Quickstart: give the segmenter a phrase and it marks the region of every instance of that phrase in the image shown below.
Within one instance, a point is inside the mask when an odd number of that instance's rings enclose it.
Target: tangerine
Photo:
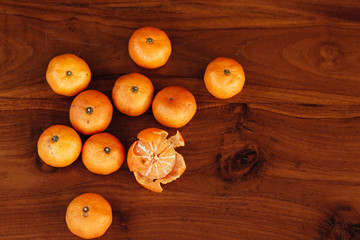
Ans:
[[[171,86],[163,89],[157,93],[153,101],[152,106],[153,115],[158,122],[165,126],[173,128],[179,128],[184,126],[192,119],[196,112],[197,106],[195,98],[191,92],[184,88],[176,86]]]
[[[129,149],[127,160],[129,170],[133,172],[136,180],[139,184],[148,189],[155,192],[162,192],[163,190],[160,184],[167,184],[180,177],[184,172],[186,168],[185,162],[181,154],[176,152],[175,148],[186,145],[183,138],[179,131],[174,136],[167,138],[168,134],[166,131],[155,128],[150,128],[142,131],[137,136],[138,140],[133,143]]]
[[[82,134],[87,135],[91,135],[96,133],[103,132],[109,125],[112,119],[113,111],[113,107],[111,102],[108,97],[104,94],[96,90],[88,90],[81,93],[75,97],[71,105],[69,113],[70,119],[71,124],[76,130]]]
[[[84,143],[82,151],[82,159],[85,166],[88,170],[94,173],[98,174],[107,175],[112,173],[118,170],[121,166],[124,161],[125,157],[125,151],[122,143],[114,136],[108,133],[98,133],[93,135]]]
[[[116,81],[114,87],[112,91],[112,97],[114,104],[119,111],[129,116],[138,116],[146,112],[150,106],[153,98],[154,90],[152,82],[145,76],[141,74],[137,73],[132,73],[119,77]]]
[[[138,65],[145,68],[152,69],[158,68],[166,64],[171,54],[172,49],[170,40],[169,39],[165,32],[157,28],[151,27],[143,27],[136,30],[132,35],[129,41],[128,48],[129,54],[133,61]]]
[[[244,71],[242,67],[236,60],[230,58],[220,57],[209,63],[207,67],[204,75],[204,79],[205,85],[208,91],[215,97],[221,99],[228,99],[232,97],[241,92],[245,82],[245,75]]]
[[[80,195],[71,201],[67,208],[66,215],[66,223],[70,231],[75,235],[84,239],[91,239],[99,237],[103,235],[107,230],[110,226],[112,222],[112,210],[110,204],[101,195],[94,193],[86,193],[81,195]]]
[[[66,96],[72,96],[76,95],[87,88],[90,82],[91,78],[91,72],[86,62],[82,59],[75,55],[71,54],[65,54],[54,57],[49,63],[46,74],[46,79],[52,90],[58,94]]]
[[[73,163],[79,156],[81,152],[82,144],[81,138],[75,130],[67,126],[63,125],[53,125],[45,130],[41,135],[38,140],[37,146],[38,150],[38,154],[41,159],[47,164],[54,167],[64,167],[69,165]]]

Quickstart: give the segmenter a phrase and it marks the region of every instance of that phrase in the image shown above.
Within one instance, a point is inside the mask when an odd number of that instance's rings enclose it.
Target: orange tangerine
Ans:
[[[153,114],[156,120],[163,125],[168,127],[175,128],[179,128],[184,126],[192,119],[196,112],[197,106],[195,98],[191,92],[184,88],[176,86],[171,86],[163,89],[157,93],[153,101],[152,106]]]
[[[108,133],[100,133],[93,135],[84,143],[82,153],[82,159],[85,166],[88,170],[94,173],[98,174],[107,175],[112,173],[118,170],[121,166],[124,161],[125,157],[125,151],[123,146],[121,142],[114,136]]]
[[[54,167],[64,167],[69,165],[73,163],[79,156],[81,152],[82,144],[81,138],[75,130],[67,126],[63,125],[53,125],[45,130],[41,135],[39,139],[37,144],[38,152],[39,157],[47,164]]]
[[[135,177],[139,184],[148,189],[155,192],[160,192],[163,190],[160,183],[165,184],[169,183],[178,178],[182,175],[186,168],[185,162],[181,154],[177,153],[174,148],[185,145],[184,139],[178,130],[177,134],[167,139],[168,134],[166,131],[155,128],[150,128],[142,131],[138,135],[138,140],[133,143],[129,149],[128,154],[127,161],[129,169],[133,172]]]
[[[170,40],[169,39],[165,32],[157,28],[151,27],[142,27],[134,32],[129,40],[128,49],[130,56],[134,62],[140,66],[145,68],[152,69],[158,68],[166,64],[171,54],[172,49]]]
[[[211,94],[217,98],[222,99],[228,99],[232,97],[241,92],[245,82],[245,75],[244,71],[242,67],[236,60],[230,58],[220,57],[209,63],[207,67],[204,75],[204,79],[205,85],[207,89]]]
[[[138,116],[146,112],[151,105],[153,97],[154,91],[153,85],[151,81],[145,76],[141,74],[137,73],[132,73],[119,77],[116,81],[112,93],[112,97],[114,104],[119,111],[129,116]]]
[[[67,208],[66,215],[66,223],[70,231],[75,235],[84,239],[90,239],[97,238],[103,235],[107,230],[110,226],[112,222],[112,210],[110,205],[101,195],[94,193],[86,193],[81,195],[80,195],[71,201]]]
[[[71,105],[69,113],[70,121],[72,125],[76,130],[82,134],[86,135],[90,135],[104,131],[109,125],[112,119],[113,111],[113,107],[111,102],[108,97],[104,94],[96,90],[88,90],[81,93],[75,97]]]
[[[46,74],[46,79],[53,91],[61,95],[68,96],[72,96],[76,95],[87,88],[90,82],[91,78],[91,73],[89,67],[85,61],[77,56],[72,54],[65,54],[54,57],[49,63]]]

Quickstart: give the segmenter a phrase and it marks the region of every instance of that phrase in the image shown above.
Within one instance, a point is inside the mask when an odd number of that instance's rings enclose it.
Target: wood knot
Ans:
[[[335,210],[334,212],[330,213],[326,220],[322,223],[320,230],[321,240],[333,240],[337,239],[346,240],[360,239],[360,217],[359,213],[352,208],[348,206],[342,206]]]
[[[262,167],[264,162],[264,159],[257,146],[251,143],[244,143],[236,153],[230,156],[226,157],[220,157],[220,168],[221,174],[224,180],[235,181],[241,179],[247,179],[251,176],[257,175]]]
[[[338,65],[341,57],[341,48],[339,44],[335,42],[332,42],[327,41],[320,43],[319,49],[319,53],[321,60],[321,64],[320,62],[321,67],[328,69],[332,69]]]

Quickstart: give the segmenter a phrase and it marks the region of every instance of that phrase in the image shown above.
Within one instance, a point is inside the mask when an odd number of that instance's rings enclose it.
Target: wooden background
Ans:
[[[85,192],[96,192],[104,196],[113,206],[114,222],[102,239],[260,239],[269,240],[302,239],[360,239],[360,2],[356,0],[218,1],[162,1],[76,0],[0,0],[0,239],[78,239],[67,230],[65,222],[66,207],[73,198]],[[46,66],[52,57],[66,53],[74,53],[87,61],[93,74],[89,89],[98,89],[109,96],[114,83],[119,76],[131,72],[142,72],[153,81],[156,91],[170,85],[180,85],[193,92],[198,103],[198,110],[193,120],[181,129],[187,145],[178,151],[184,155],[188,168],[179,180],[165,186],[162,194],[153,193],[139,186],[125,164],[114,175],[98,176],[87,171],[80,160],[63,169],[51,168],[40,162],[37,156],[36,143],[42,131],[53,124],[69,124],[68,111],[72,99],[56,95],[45,81]],[[127,53],[127,42],[132,32],[137,28],[148,25],[158,27],[166,31],[172,42],[173,52],[167,65],[158,70],[145,70],[135,65]],[[206,65],[217,56],[233,57],[243,65],[247,77],[245,86],[241,94],[230,100],[217,100],[206,91],[202,78]],[[128,149],[140,130],[150,127],[161,127],[149,112],[137,118],[127,117],[116,110],[108,131],[118,137]]]

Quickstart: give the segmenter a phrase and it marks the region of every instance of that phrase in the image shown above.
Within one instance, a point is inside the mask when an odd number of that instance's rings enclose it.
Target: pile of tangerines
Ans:
[[[125,150],[123,144],[114,136],[109,133],[104,132],[111,122],[113,113],[113,104],[107,96],[96,90],[85,90],[91,81],[91,72],[86,62],[82,59],[72,54],[65,54],[53,58],[49,63],[46,74],[46,79],[53,91],[64,96],[76,96],[71,104],[69,112],[70,120],[73,128],[63,125],[54,125],[45,130],[41,135],[37,143],[39,157],[47,164],[54,167],[64,167],[73,163],[81,154],[83,163],[88,170],[96,174],[108,175],[118,170],[121,166],[125,159]],[[167,87],[158,92],[154,98],[154,88],[150,79],[140,73],[131,73],[120,77],[116,81],[112,91],[112,99],[115,106],[119,111],[129,116],[138,116],[144,113],[152,106],[153,115],[158,122],[167,127],[178,128],[185,126],[194,116],[197,109],[196,100],[191,92],[182,87],[176,86]],[[127,159],[128,169],[134,173],[136,181],[144,187],[155,192],[159,192],[163,190],[160,184],[167,184],[180,177],[187,168],[183,156],[176,152],[175,148],[186,145],[179,131],[173,136],[168,138],[168,132],[155,128],[149,128],[140,132],[137,136],[138,140],[133,143],[128,150]],[[66,214],[66,223],[71,232],[80,237],[87,239],[99,237],[104,234],[112,223],[112,212],[110,204],[99,194],[91,193],[85,193],[75,198],[68,206]],[[144,27],[135,31],[129,40],[128,49],[130,56],[135,63],[142,67],[150,69],[158,68],[166,64],[171,54],[172,49],[170,40],[164,31],[151,27]],[[209,63],[205,71],[204,80],[207,89],[215,98],[224,99],[233,97],[242,90],[245,80],[243,68],[237,61],[229,58],[219,57]],[[90,136],[83,145],[78,133]]]

